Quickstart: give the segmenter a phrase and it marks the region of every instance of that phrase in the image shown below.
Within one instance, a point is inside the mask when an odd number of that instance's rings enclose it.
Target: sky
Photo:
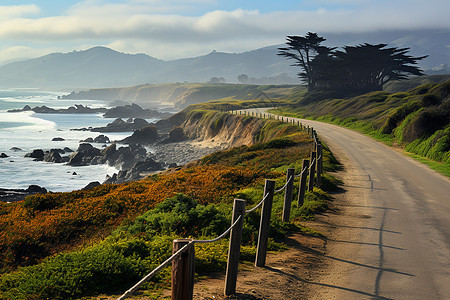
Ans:
[[[159,59],[167,60],[204,55],[214,50],[226,52],[241,52],[284,43],[286,35],[303,35],[310,31],[320,33],[353,33],[386,30],[450,29],[450,0],[444,0],[248,0],[63,0],[0,0],[0,64],[22,59],[36,57],[55,52],[69,52],[75,50],[83,50],[96,46],[106,46],[120,52],[131,53],[144,53]]]

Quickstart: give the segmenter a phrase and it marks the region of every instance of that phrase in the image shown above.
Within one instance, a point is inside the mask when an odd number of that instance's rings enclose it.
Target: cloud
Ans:
[[[38,14],[40,11],[39,7],[35,5],[20,5],[16,6],[0,6],[0,21],[5,20],[12,18],[30,15]]]
[[[286,35],[302,35],[309,31],[324,33],[374,31],[378,30],[450,28],[448,13],[450,9],[450,1],[446,0],[423,1],[413,0],[323,0],[319,3],[331,2],[338,4],[349,4],[341,7],[334,6],[327,9],[319,6],[312,10],[282,11],[262,13],[257,10],[214,10],[196,15],[196,10],[200,5],[213,6],[216,0],[127,0],[114,4],[99,0],[88,0],[79,3],[67,10],[63,15],[43,18],[26,18],[27,15],[39,13],[39,8],[34,5],[0,7],[0,39],[11,44],[59,44],[61,50],[76,45],[113,45],[116,50],[127,52],[145,52],[160,58],[173,58],[206,53],[213,49],[221,51],[243,51],[266,45],[283,43]],[[188,7],[192,13],[187,13],[182,7]]]

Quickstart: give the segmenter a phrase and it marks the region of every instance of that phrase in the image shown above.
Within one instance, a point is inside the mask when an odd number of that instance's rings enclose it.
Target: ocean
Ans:
[[[25,189],[30,185],[38,185],[44,187],[49,191],[58,192],[70,191],[80,189],[93,181],[103,182],[107,174],[111,175],[119,170],[106,165],[84,166],[76,167],[63,164],[40,162],[36,162],[31,158],[25,158],[24,155],[35,149],[47,150],[68,147],[73,150],[78,149],[79,141],[90,137],[94,138],[101,133],[95,132],[69,130],[75,128],[104,126],[115,119],[103,118],[101,114],[42,114],[31,112],[8,113],[7,110],[14,109],[20,109],[27,105],[32,107],[45,105],[52,108],[67,108],[76,104],[81,104],[92,108],[101,107],[108,107],[104,101],[98,100],[58,100],[57,96],[65,93],[23,89],[19,90],[0,90],[0,154],[4,153],[10,157],[0,159],[0,188]],[[104,133],[112,140],[120,140],[132,133],[127,131],[126,133]],[[65,141],[51,141],[56,137],[61,137]],[[104,144],[93,144],[94,147],[101,148]],[[22,150],[16,151],[12,150],[13,146]],[[151,122],[157,120],[147,120]]]

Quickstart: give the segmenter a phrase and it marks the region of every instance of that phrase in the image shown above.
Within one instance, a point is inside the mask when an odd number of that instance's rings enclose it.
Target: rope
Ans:
[[[308,166],[306,166],[300,174],[294,176],[297,177],[295,178],[302,176],[304,172],[308,169]]]
[[[267,193],[264,197],[256,206],[249,210],[246,210],[246,214],[251,212],[255,210],[260,206],[262,205],[262,204],[266,199],[269,195],[269,193]]]
[[[314,158],[311,163],[309,167],[311,168],[315,162],[316,159]]]
[[[121,300],[125,299],[138,289],[142,284],[149,280],[161,270],[179,256],[191,246],[193,245],[192,241],[187,244],[181,248],[164,262],[143,278],[136,284],[116,300]]]
[[[277,190],[276,189],[274,193],[276,193],[281,192],[284,188],[285,190],[285,188],[290,182],[293,177],[292,175],[291,175],[284,186]]]
[[[212,243],[222,239],[223,238],[231,231],[233,227],[237,224],[241,217],[241,215],[239,215],[235,222],[223,233],[221,235],[214,239],[208,240],[194,240],[191,242],[196,243]]]

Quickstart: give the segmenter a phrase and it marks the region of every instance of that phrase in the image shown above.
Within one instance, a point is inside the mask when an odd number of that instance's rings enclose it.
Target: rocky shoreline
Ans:
[[[110,145],[100,149],[94,147],[89,143],[81,141],[77,150],[73,151],[69,149],[54,149],[48,150],[36,149],[24,156],[32,158],[35,161],[43,161],[55,163],[65,163],[69,165],[78,166],[105,164],[119,168],[118,172],[107,176],[103,183],[97,182],[90,182],[84,189],[89,189],[101,184],[120,183],[139,180],[153,174],[172,168],[177,168],[201,158],[216,151],[222,150],[228,147],[228,143],[204,143],[199,140],[188,140],[184,139],[177,142],[163,142],[152,144],[152,152],[147,151],[145,147],[139,144],[131,144],[127,146],[119,146],[114,142]],[[0,188],[0,201],[5,202],[10,202],[23,200],[26,196],[41,193],[51,192],[42,187],[32,185],[27,189],[16,189]],[[61,156],[63,153],[70,154],[65,156]],[[107,138],[105,135],[100,137]]]
[[[106,126],[113,132],[120,132],[123,127],[135,126],[140,129],[135,130],[132,135],[118,141],[111,141],[107,136],[102,134],[94,138],[90,138],[80,141],[77,150],[65,149],[35,149],[25,155],[35,161],[43,161],[53,163],[63,163],[70,166],[88,166],[106,164],[120,170],[116,173],[107,175],[104,184],[122,183],[141,179],[151,174],[173,168],[177,168],[216,151],[228,148],[230,141],[225,142],[215,141],[209,136],[200,136],[191,131],[188,136],[180,125],[181,121],[176,118],[163,119],[155,124],[148,123],[143,119],[130,117],[126,122],[119,118]],[[0,201],[17,201],[32,193],[25,190],[8,192],[7,188]],[[87,189],[97,186],[100,182],[92,182],[83,189]],[[65,140],[61,137],[56,137],[52,140]],[[89,127],[88,131],[95,131]],[[7,153],[2,156],[7,158]],[[186,130],[192,131],[192,127]],[[90,143],[95,143],[95,147]]]
[[[103,113],[103,116],[107,118],[148,118],[146,119],[155,118],[165,118],[170,116],[171,114],[166,112],[162,112],[152,109],[145,109],[136,104],[133,103],[130,105],[117,106],[112,108],[92,108],[79,104],[66,108],[56,109],[45,106],[39,106],[33,107],[26,105],[21,109],[13,109],[6,111],[11,113],[32,111],[36,113],[51,114],[73,114],[75,113],[86,114]]]

